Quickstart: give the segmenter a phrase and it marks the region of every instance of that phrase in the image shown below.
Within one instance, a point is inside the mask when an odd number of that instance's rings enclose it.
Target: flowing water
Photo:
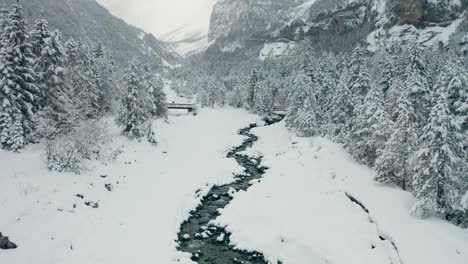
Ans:
[[[263,158],[252,158],[240,153],[251,147],[258,139],[256,136],[250,133],[252,128],[256,127],[256,125],[252,125],[248,127],[240,130],[239,134],[247,137],[241,145],[231,150],[226,157],[233,158],[245,169],[243,174],[235,176],[235,182],[219,186],[214,186],[202,200],[200,205],[192,212],[190,217],[182,224],[178,235],[179,251],[190,253],[192,260],[200,264],[238,264],[242,263],[247,264],[267,264],[267,262],[262,254],[257,252],[251,252],[235,249],[230,243],[230,236],[232,235],[223,228],[208,224],[209,222],[216,219],[220,214],[218,210],[226,207],[232,199],[230,193],[242,190],[246,190],[253,184],[253,180],[260,179],[267,169],[260,165]],[[265,120],[266,124],[270,125],[280,121],[283,118],[279,116]]]

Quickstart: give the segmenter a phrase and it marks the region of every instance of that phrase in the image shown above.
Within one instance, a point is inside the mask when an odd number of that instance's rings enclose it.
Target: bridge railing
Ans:
[[[190,104],[172,103],[167,103],[167,108],[170,109],[177,109],[188,110],[188,112],[193,112],[195,115],[197,112],[198,107],[194,104]]]
[[[285,106],[280,105],[276,105],[274,106],[273,107],[273,111],[276,112],[285,112],[287,111],[287,107]]]

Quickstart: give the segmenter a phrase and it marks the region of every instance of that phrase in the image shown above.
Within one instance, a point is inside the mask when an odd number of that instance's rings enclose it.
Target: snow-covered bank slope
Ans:
[[[199,199],[195,195],[197,189],[201,189],[200,196],[216,183],[224,183],[231,180],[233,172],[242,170],[235,161],[225,158],[228,148],[240,144],[243,138],[236,133],[238,129],[256,121],[256,117],[240,110],[217,109],[201,111],[196,117],[189,115],[169,118],[169,125],[159,121],[155,126],[160,144],[156,148],[144,142],[140,143],[131,142],[120,136],[117,129],[113,128],[114,144],[124,146],[125,152],[107,166],[96,164],[96,168],[83,175],[51,173],[46,170],[42,145],[31,146],[19,154],[0,151],[0,231],[20,247],[9,251],[0,251],[0,264],[63,264],[84,263],[88,264],[171,263],[181,257],[175,248],[175,241],[181,222],[187,218],[189,211],[195,207]],[[89,201],[100,205],[96,209],[84,204]],[[112,192],[107,191],[104,185],[111,183],[114,188]],[[78,198],[77,194],[83,195],[84,199]]]
[[[252,131],[261,138],[255,145],[251,154],[260,153],[265,156],[264,164],[270,167],[261,183],[254,185],[246,192],[238,193],[233,201],[216,221],[233,233],[231,238],[240,248],[254,250],[264,253],[268,259],[274,263],[278,260],[285,264],[323,263],[344,264],[438,264],[442,263],[459,264],[466,264],[468,259],[468,230],[464,230],[437,219],[421,220],[411,217],[409,212],[414,200],[412,196],[398,189],[378,185],[372,181],[373,171],[354,162],[339,145],[321,138],[300,138],[292,137],[283,122],[269,127],[256,128]]]

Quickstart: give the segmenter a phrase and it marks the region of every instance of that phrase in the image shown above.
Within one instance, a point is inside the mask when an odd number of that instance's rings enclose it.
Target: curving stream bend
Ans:
[[[231,150],[227,155],[228,158],[234,158],[239,164],[245,168],[244,173],[240,175],[236,175],[233,183],[213,187],[206,196],[202,199],[201,203],[195,210],[191,212],[190,216],[181,226],[178,236],[178,250],[184,252],[190,253],[192,260],[200,264],[268,264],[263,255],[257,252],[251,252],[235,249],[233,245],[230,245],[230,238],[231,234],[221,227],[210,224],[210,221],[215,220],[220,214],[218,210],[226,207],[233,198],[228,194],[234,191],[246,190],[253,184],[253,180],[260,179],[263,175],[267,168],[260,166],[262,158],[252,158],[245,155],[239,154],[252,146],[258,139],[256,136],[250,133],[252,128],[256,127],[256,125],[251,125],[248,127],[240,130],[239,134],[247,137],[241,145]],[[283,117],[276,116],[265,120],[266,124],[270,125],[281,121]]]

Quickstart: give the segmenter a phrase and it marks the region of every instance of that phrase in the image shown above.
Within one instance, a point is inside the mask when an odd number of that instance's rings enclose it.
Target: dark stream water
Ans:
[[[235,190],[235,191],[246,190],[253,185],[252,180],[259,179],[263,176],[267,168],[260,165],[263,158],[253,158],[239,154],[250,147],[259,139],[249,131],[257,125],[251,125],[251,126],[240,130],[239,134],[247,137],[241,145],[231,150],[226,157],[233,158],[245,169],[243,173],[235,176],[235,182],[219,186],[214,186],[202,200],[200,205],[190,214],[191,216],[182,224],[178,235],[179,251],[190,253],[192,260],[200,264],[265,264],[269,263],[260,252],[251,252],[235,249],[230,243],[230,236],[232,235],[223,228],[208,224],[209,222],[217,218],[220,214],[218,210],[226,207],[232,199],[228,192]],[[279,116],[264,120],[268,126],[278,122],[283,118]]]

